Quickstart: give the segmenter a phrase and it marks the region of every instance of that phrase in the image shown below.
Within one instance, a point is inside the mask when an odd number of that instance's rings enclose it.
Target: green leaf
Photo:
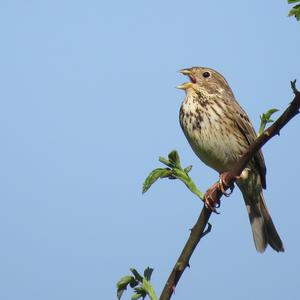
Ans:
[[[184,172],[188,174],[191,170],[192,169],[192,165],[189,165],[191,166],[186,166],[188,167],[184,168]]]
[[[262,134],[262,133],[265,129],[265,128],[268,123],[272,123],[274,121],[269,117],[272,117],[270,116],[279,110],[274,108],[267,111],[267,112],[262,114],[261,116],[260,114],[260,119],[261,121],[260,126],[258,132],[258,136]]]
[[[142,297],[144,297],[142,298],[146,297],[140,294],[136,294],[138,293],[134,294],[133,294],[131,298],[132,300],[136,300]]]
[[[171,151],[168,155],[169,160],[172,165],[177,168],[181,168],[179,155],[178,154],[176,150],[172,150],[174,151]]]
[[[148,280],[144,278],[143,281],[143,287],[147,294],[151,300],[157,300],[157,299],[156,295],[152,286]]]
[[[173,167],[169,160],[164,158],[165,157],[161,157],[160,155],[159,160],[160,162],[166,165],[171,168]]]
[[[279,110],[275,108],[271,108],[273,109],[268,110],[265,114],[267,118],[271,118],[269,117],[274,113],[279,111]]]
[[[151,284],[150,285],[150,280],[153,270],[153,268],[147,267],[144,271],[144,277],[141,276],[141,275],[136,269],[132,268],[129,270],[132,272],[134,276],[130,276],[130,275],[122,277],[117,283],[117,296],[119,300],[120,300],[121,296],[128,286],[129,284],[133,289],[134,293],[131,298],[132,299],[136,299],[143,298],[143,299],[148,295],[150,299],[151,300],[157,300],[154,290]]]
[[[146,292],[142,284],[134,288],[134,291],[139,294],[143,294],[146,295]]]
[[[117,282],[117,287],[119,286],[123,286],[129,284],[132,278],[132,276],[128,275],[123,277]]]
[[[296,5],[289,11],[288,16],[293,16],[298,20],[296,21],[300,21],[300,4],[299,4],[297,5]],[[299,3],[300,1],[300,0],[288,0],[289,5],[290,4],[295,3]]]
[[[145,193],[157,179],[162,178],[170,177],[172,175],[172,171],[168,168],[158,168],[149,173],[143,184],[142,191],[142,193]]]
[[[120,300],[123,294],[126,289],[121,289],[123,290],[117,290],[117,298]]]
[[[131,299],[139,299],[141,297],[145,298],[147,294],[147,293],[144,288],[142,284],[140,285],[135,288],[134,289],[135,293],[132,297]]]
[[[132,268],[130,268],[130,270],[133,274],[136,280],[140,282],[144,281],[143,280],[143,278],[136,269]]]
[[[133,276],[132,279],[129,284],[130,287],[132,288],[136,287],[139,283]]]
[[[179,156],[176,150],[172,150],[168,155],[169,160],[159,156],[159,161],[168,166],[170,168],[160,168],[156,169],[151,172],[143,183],[142,192],[145,193],[158,178],[162,178],[177,179],[181,180],[188,188],[193,193],[203,201],[204,195],[199,191],[197,187],[188,174],[192,168],[192,166],[189,166],[183,169],[181,166]]]
[[[150,281],[152,273],[154,269],[149,267],[147,267],[144,271],[144,278],[145,278],[149,281]]]
[[[118,281],[116,285],[117,287],[117,295],[118,299],[120,299],[123,293],[127,288],[127,285],[131,283],[132,279],[134,279],[133,277],[128,275],[123,277]]]
[[[296,21],[300,21],[300,5],[297,5],[293,7],[289,12],[288,16],[293,16],[298,20]]]

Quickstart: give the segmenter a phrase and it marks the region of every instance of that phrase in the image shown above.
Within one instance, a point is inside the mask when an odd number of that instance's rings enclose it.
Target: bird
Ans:
[[[189,81],[176,87],[185,91],[185,96],[180,108],[179,115],[179,122],[185,136],[194,152],[203,163],[215,170],[220,174],[229,170],[246,150],[251,143],[256,139],[257,135],[247,114],[236,100],[232,91],[226,79],[218,72],[211,68],[205,67],[193,67],[180,70],[182,74],[188,76]],[[254,243],[257,251],[261,253],[265,251],[266,248],[269,244],[276,252],[284,252],[284,246],[268,211],[262,190],[266,188],[266,168],[263,154],[260,149],[248,164],[236,181],[238,187],[242,193],[247,210],[251,226]]]

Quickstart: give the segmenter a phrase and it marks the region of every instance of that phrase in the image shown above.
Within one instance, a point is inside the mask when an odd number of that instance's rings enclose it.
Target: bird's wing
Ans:
[[[251,144],[256,139],[257,135],[245,111],[241,108],[239,104],[235,101],[234,103],[236,107],[236,112],[235,110],[237,126],[249,144]],[[254,158],[255,166],[256,166],[261,178],[262,187],[265,189],[266,187],[266,168],[264,159],[263,154],[261,150],[260,150],[255,154]]]

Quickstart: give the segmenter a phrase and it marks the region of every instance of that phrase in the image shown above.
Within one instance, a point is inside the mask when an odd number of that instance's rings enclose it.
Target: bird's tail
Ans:
[[[262,190],[253,189],[249,188],[249,185],[237,184],[242,192],[248,213],[252,230],[255,247],[258,252],[264,252],[268,244],[277,252],[284,252],[283,244],[277,231],[272,220],[265,203],[263,196]]]

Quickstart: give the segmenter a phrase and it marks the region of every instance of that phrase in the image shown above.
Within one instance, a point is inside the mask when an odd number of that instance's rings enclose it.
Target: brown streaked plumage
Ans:
[[[181,106],[179,116],[180,124],[187,139],[196,155],[207,165],[213,168],[221,174],[229,169],[245,151],[249,145],[256,137],[255,131],[246,113],[241,107],[235,99],[231,89],[223,76],[214,70],[206,67],[191,67],[180,72],[189,77],[190,81],[177,87],[186,91],[186,95]],[[262,152],[258,151],[252,160],[243,172],[241,178],[237,180],[237,184],[243,195],[250,221],[255,245],[258,252],[263,252],[268,244],[275,250],[280,252],[284,251],[283,245],[270,216],[263,197],[262,189],[266,187],[266,168]]]

